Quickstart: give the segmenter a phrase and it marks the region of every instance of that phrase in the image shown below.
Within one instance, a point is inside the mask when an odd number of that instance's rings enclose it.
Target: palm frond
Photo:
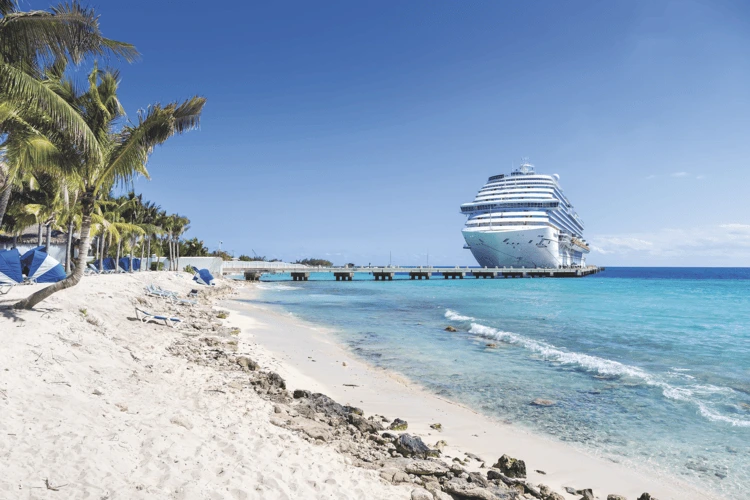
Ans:
[[[4,93],[13,101],[19,105],[35,106],[44,112],[55,125],[85,151],[89,157],[99,159],[103,156],[95,136],[84,119],[73,106],[43,83],[9,64],[0,61],[0,93]]]

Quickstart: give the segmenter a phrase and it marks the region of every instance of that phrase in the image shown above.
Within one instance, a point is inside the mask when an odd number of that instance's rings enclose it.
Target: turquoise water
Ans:
[[[480,411],[595,451],[615,461],[656,469],[700,483],[731,498],[744,498],[750,483],[750,269],[659,269],[611,268],[602,274],[580,279],[546,279],[446,280],[374,282],[369,276],[348,283],[326,280],[295,283],[282,276],[258,286],[263,290],[256,302],[290,311],[300,318],[335,328],[338,339],[371,364],[400,372],[436,393],[464,403]],[[528,404],[537,397],[552,400],[556,405],[542,408]],[[458,328],[456,334],[444,331],[448,325]]]

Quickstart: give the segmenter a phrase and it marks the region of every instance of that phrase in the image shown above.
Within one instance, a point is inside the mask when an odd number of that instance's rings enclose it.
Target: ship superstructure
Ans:
[[[462,232],[466,241],[466,248],[470,249],[479,264],[488,267],[515,267],[550,268],[585,266],[585,257],[590,248],[583,238],[584,224],[564,194],[559,184],[559,176],[537,174],[533,165],[524,159],[520,167],[510,173],[491,176],[472,202],[461,205],[461,212],[469,217]]]

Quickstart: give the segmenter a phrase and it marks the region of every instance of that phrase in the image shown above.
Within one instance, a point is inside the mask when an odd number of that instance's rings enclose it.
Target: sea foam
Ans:
[[[445,317],[450,320],[455,321],[473,321],[476,319],[474,318],[469,316],[465,316],[458,313],[450,309],[447,309],[445,313]]]
[[[676,387],[669,384],[656,375],[649,373],[643,369],[600,357],[580,353],[565,351],[550,344],[532,339],[512,332],[503,331],[492,327],[472,322],[469,333],[490,339],[521,347],[538,354],[545,360],[566,365],[575,365],[582,368],[586,371],[607,376],[629,377],[638,380],[647,385],[659,388],[665,398],[688,403],[695,405],[702,416],[711,421],[728,423],[733,426],[750,427],[750,421],[727,416],[710,407],[709,403],[701,400],[697,395],[708,395],[717,393],[734,394],[734,390],[730,388],[707,385],[697,385],[689,387]],[[453,317],[468,318],[448,309],[446,318],[449,311]]]

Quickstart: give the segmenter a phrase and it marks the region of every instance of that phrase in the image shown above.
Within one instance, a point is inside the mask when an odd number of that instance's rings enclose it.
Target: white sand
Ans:
[[[348,465],[345,458],[326,445],[312,445],[291,431],[270,425],[271,404],[233,381],[239,374],[196,365],[169,354],[165,348],[185,334],[157,324],[144,325],[133,320],[135,297],[143,297],[143,285],[153,282],[165,288],[184,293],[192,287],[188,274],[163,273],[85,277],[79,286],[57,294],[29,312],[0,309],[0,498],[5,499],[119,499],[226,499],[409,498],[410,488],[391,486],[374,473]],[[8,296],[0,296],[0,306],[7,306],[42,285],[16,287]],[[152,299],[151,312],[186,315],[185,306],[169,306],[159,299]]]
[[[526,430],[488,418],[460,405],[435,396],[395,374],[377,369],[359,360],[342,346],[336,343],[330,331],[304,322],[285,313],[235,300],[222,302],[223,306],[240,313],[231,315],[229,322],[243,328],[241,351],[248,352],[263,365],[269,366],[286,378],[289,389],[307,389],[324,393],[341,403],[359,406],[368,414],[376,413],[392,418],[398,417],[409,421],[409,432],[419,433],[431,446],[439,439],[447,440],[450,446],[443,451],[448,455],[462,457],[466,451],[479,455],[491,466],[504,453],[525,460],[531,484],[545,483],[568,498],[579,498],[565,493],[564,487],[591,488],[599,499],[615,492],[633,500],[646,491],[662,500],[710,499],[720,497],[701,491],[673,477],[659,476],[651,473],[647,462],[637,471],[599,457],[589,455],[571,445],[554,441],[531,433]],[[258,293],[248,286],[240,292],[243,298],[251,299]],[[443,432],[430,429],[429,424],[442,423]]]

